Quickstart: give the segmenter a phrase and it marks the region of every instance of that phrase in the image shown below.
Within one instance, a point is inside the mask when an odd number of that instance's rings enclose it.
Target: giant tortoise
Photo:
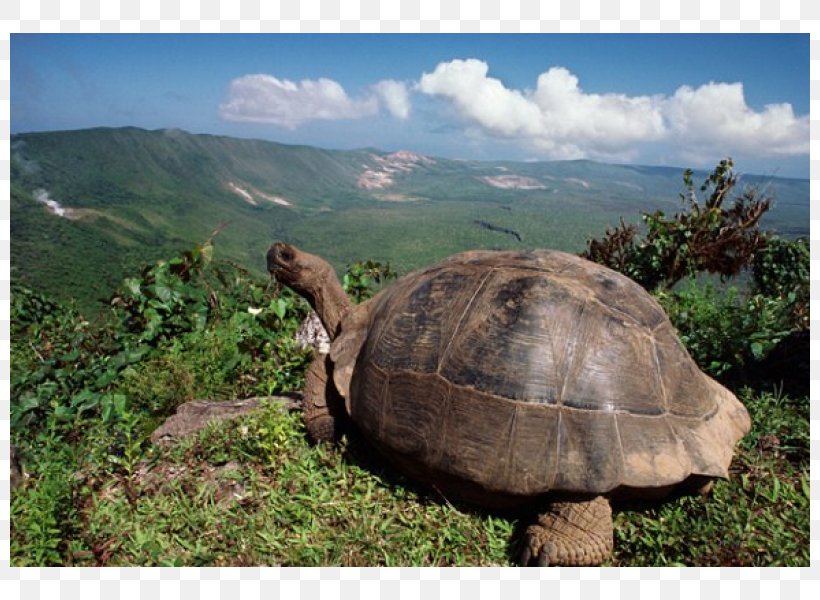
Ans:
[[[727,478],[735,444],[751,428],[747,410],[732,393],[698,369],[661,307],[644,289],[626,277],[582,258],[556,251],[469,251],[409,274],[364,303],[352,305],[328,262],[285,243],[275,243],[267,254],[268,270],[280,281],[305,297],[318,313],[332,341],[330,355],[316,357],[306,376],[304,399],[306,430],[316,441],[334,438],[341,418],[349,418],[368,440],[404,474],[449,496],[490,508],[534,504],[543,512],[525,532],[520,559],[524,564],[595,565],[606,559],[613,547],[612,498],[650,498],[702,489],[714,478]]]

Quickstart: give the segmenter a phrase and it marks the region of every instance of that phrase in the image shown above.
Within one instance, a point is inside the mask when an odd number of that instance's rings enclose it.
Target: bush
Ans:
[[[391,268],[388,262],[386,265],[376,261],[369,260],[356,262],[348,266],[342,280],[343,288],[356,304],[371,298],[377,286],[397,277],[396,273]]]
[[[809,327],[809,282],[810,260],[809,239],[799,238],[795,240],[787,240],[774,236],[767,238],[765,247],[756,253],[752,267],[752,274],[755,290],[760,294],[783,301],[788,307],[792,317],[792,325],[794,329],[805,329]]]
[[[63,554],[66,549],[66,541],[71,535],[76,526],[75,492],[76,484],[73,475],[76,468],[75,455],[63,436],[62,426],[52,419],[40,431],[30,437],[22,448],[23,460],[31,478],[12,494],[10,507],[11,519],[11,555],[16,557],[15,566],[58,566],[64,563]]]
[[[770,206],[770,199],[762,197],[755,189],[748,189],[736,196],[731,208],[724,208],[724,202],[737,183],[731,159],[723,159],[699,189],[704,196],[700,200],[694,189],[691,169],[684,172],[685,191],[680,196],[685,209],[669,218],[659,211],[641,216],[646,228],[646,234],[641,238],[635,225],[626,225],[623,220],[614,230],[607,230],[603,238],[589,240],[583,257],[621,272],[651,291],[659,287],[670,289],[682,279],[706,272],[728,277],[737,275],[750,263],[756,252],[765,245],[765,237],[758,227],[759,220]]]
[[[295,346],[293,339],[297,319],[288,319],[288,325],[271,329],[265,322],[274,313],[268,308],[257,314],[239,313],[200,332],[190,333],[170,341],[159,354],[130,367],[123,372],[120,390],[129,396],[131,403],[155,415],[172,414],[178,405],[194,399],[228,399],[271,394],[300,389],[303,384],[304,374],[311,353]]]
[[[41,426],[50,414],[77,430],[84,420],[111,411],[117,395],[125,394],[131,410],[146,410],[154,416],[165,416],[192,394],[225,396],[240,393],[290,389],[299,386],[307,357],[290,342],[309,307],[290,292],[272,290],[236,264],[213,261],[211,240],[174,258],[146,267],[140,276],[126,279],[110,301],[111,311],[100,323],[88,324],[74,308],[60,306],[22,286],[14,285],[12,296],[12,353],[13,359],[11,411],[13,429]]]
[[[769,353],[791,330],[791,320],[788,305],[779,299],[757,294],[745,297],[734,287],[721,289],[710,283],[700,284],[691,280],[675,292],[661,291],[656,295],[677,329],[681,340],[701,369],[714,376],[721,377],[739,373],[741,369]]]

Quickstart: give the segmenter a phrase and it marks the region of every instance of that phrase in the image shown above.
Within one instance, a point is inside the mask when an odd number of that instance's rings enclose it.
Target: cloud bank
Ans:
[[[499,80],[488,76],[488,64],[475,58],[439,63],[433,72],[423,74],[417,85],[418,92],[446,100],[464,121],[485,135],[518,140],[550,158],[631,158],[638,152],[642,144],[661,141],[675,144],[679,150],[697,155],[701,148],[761,156],[804,154],[809,152],[809,116],[796,117],[788,104],[769,105],[757,113],[745,103],[742,83],[711,83],[695,88],[681,86],[672,97],[585,93],[581,88],[577,77],[563,67],[553,67],[539,76],[534,90],[509,89]]]
[[[405,83],[388,80],[380,82],[374,85],[369,93],[361,98],[351,98],[340,83],[324,77],[316,80],[305,79],[298,83],[264,74],[251,74],[234,79],[229,86],[227,99],[219,108],[220,116],[225,120],[266,123],[283,126],[293,129],[306,122],[317,120],[359,119],[376,115],[382,107],[395,117],[406,118],[409,114],[409,100]]]
[[[809,116],[796,117],[790,104],[773,104],[765,106],[762,111],[756,112],[746,104],[742,83],[708,83],[696,89],[686,86],[680,87],[672,97],[663,101],[663,110],[670,138],[683,140],[692,150],[701,147],[736,147],[744,151],[763,156],[809,154]]]
[[[351,97],[339,82],[325,78],[295,82],[264,74],[249,74],[231,81],[225,102],[218,109],[225,120],[267,123],[294,129],[309,121],[365,119],[382,113],[404,121],[411,116],[411,91],[443,102],[470,138],[503,139],[540,158],[559,159],[586,158],[627,161],[656,158],[661,148],[667,159],[684,159],[697,162],[705,156],[724,155],[765,158],[809,154],[809,115],[796,116],[790,104],[773,104],[756,111],[747,104],[742,83],[709,83],[696,87],[683,85],[672,95],[632,96],[616,93],[587,93],[582,89],[578,77],[562,66],[554,66],[538,76],[534,89],[513,89],[490,75],[488,63],[477,59],[455,60],[439,63],[432,72],[426,72],[413,84],[387,79],[368,86],[358,97]]]
[[[523,139],[553,158],[576,158],[584,156],[589,148],[599,148],[601,152],[613,152],[642,141],[658,140],[663,134],[663,121],[658,106],[648,97],[631,98],[616,94],[584,94],[578,86],[578,79],[564,68],[554,67],[539,76],[536,89],[532,91],[521,91],[506,88],[498,79],[488,77],[488,65],[482,61],[471,59],[440,63],[432,73],[424,73],[417,87],[423,93],[443,98],[451,103],[461,116],[490,135]]]

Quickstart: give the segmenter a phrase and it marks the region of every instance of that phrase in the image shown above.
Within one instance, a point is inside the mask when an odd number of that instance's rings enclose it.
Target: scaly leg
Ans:
[[[346,419],[344,401],[335,388],[331,375],[332,364],[329,355],[318,353],[305,375],[305,383],[303,397],[303,416],[307,432],[310,439],[315,442],[332,442],[339,439],[343,431]]]
[[[524,546],[521,556],[521,564],[525,566],[533,562],[539,566],[559,565],[566,566],[589,566],[598,565],[610,555],[613,547],[613,527],[611,507],[608,500],[601,495],[591,500],[553,502],[548,511],[539,515],[537,524],[528,527],[525,535]]]

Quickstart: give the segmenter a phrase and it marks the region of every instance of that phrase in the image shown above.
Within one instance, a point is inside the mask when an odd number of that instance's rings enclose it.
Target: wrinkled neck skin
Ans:
[[[332,341],[338,336],[343,318],[352,309],[352,304],[342,287],[332,268],[329,264],[316,270],[315,274],[300,285],[298,290],[308,301],[318,315]]]

